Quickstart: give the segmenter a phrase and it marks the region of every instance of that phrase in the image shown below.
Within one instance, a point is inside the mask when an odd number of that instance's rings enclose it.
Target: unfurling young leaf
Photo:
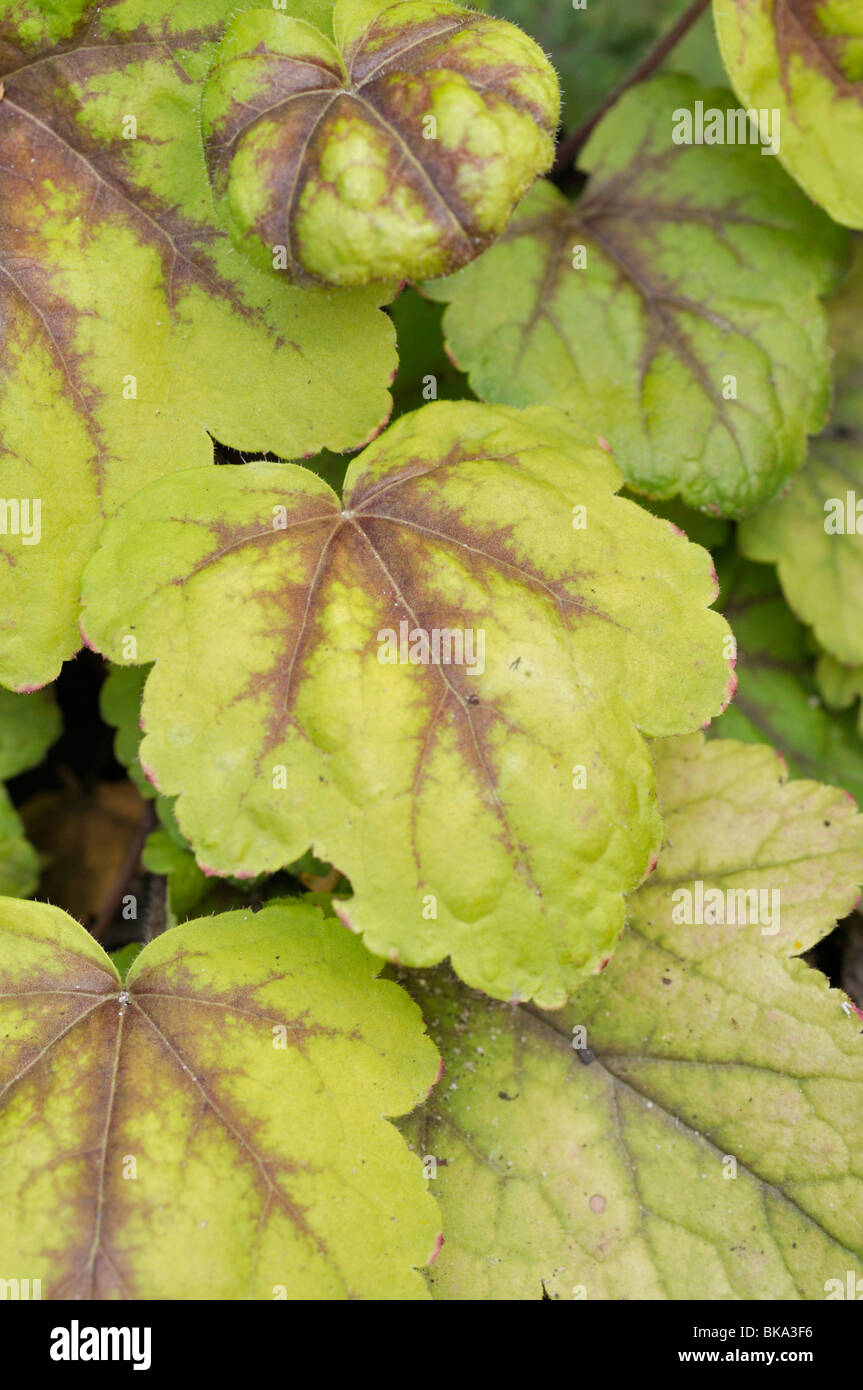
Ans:
[[[0,682],[17,687],[46,683],[80,644],[77,623],[78,583],[103,519],[143,484],[167,472],[212,462],[212,436],[228,446],[289,456],[358,447],[380,427],[391,406],[387,389],[395,364],[392,324],[378,309],[387,292],[381,287],[335,294],[300,292],[275,275],[260,273],[237,254],[213,207],[201,146],[199,105],[206,70],[236,0],[114,0],[61,0],[55,5],[22,0],[0,14],[0,176],[2,183],[0,229],[0,497],[15,503],[15,516],[0,538],[5,553],[3,622],[0,626]]]
[[[25,837],[21,821],[2,783],[38,764],[47,750],[59,735],[61,727],[60,713],[54,701],[52,692],[44,691],[28,694],[14,694],[0,687],[0,896],[27,897],[36,889],[38,875],[38,858],[35,850]]]
[[[434,1201],[424,1193],[420,1164],[385,1117],[406,1114],[434,1085],[439,1060],[414,1005],[397,985],[374,979],[380,964],[338,924],[307,905],[285,904],[188,923],[163,934],[136,958],[123,982],[106,954],[79,925],[56,908],[7,900],[0,904],[0,1110],[0,1269],[27,1269],[53,1299],[257,1299],[422,1298],[426,1292],[417,1271],[434,1253],[439,1227]]]
[[[445,1059],[447,1082],[406,1127],[444,1212],[445,1245],[430,1275],[433,1292],[443,1299],[710,1299],[825,1299],[834,1281],[863,1275],[863,1040],[847,999],[795,956],[825,934],[854,904],[863,875],[863,820],[840,790],[786,779],[781,764],[770,750],[696,736],[655,745],[666,842],[656,873],[630,901],[631,921],[605,974],[581,987],[562,1014],[491,1004],[443,974],[409,982]],[[721,903],[723,915],[712,921],[699,904]]]
[[[840,224],[861,229],[863,220],[863,9],[857,0],[827,0],[823,3],[803,3],[799,0],[714,0],[717,36],[731,82],[744,105],[782,120],[779,158],[808,194]]]
[[[847,239],[796,187],[760,145],[676,143],[699,101],[722,116],[723,142],[733,98],[725,91],[702,92],[688,77],[666,76],[630,90],[599,124],[579,159],[591,179],[574,205],[553,185],[541,182],[523,202],[501,240],[473,264],[424,292],[450,303],[443,324],[452,354],[480,398],[517,405],[554,402],[609,439],[631,488],[662,499],[679,493],[689,505],[731,516],[741,516],[772,496],[804,462],[807,435],[822,428],[830,401],[829,352],[820,297],[834,287],[846,261]]]
[[[373,280],[421,279],[450,272],[473,258],[502,231],[517,200],[552,162],[559,107],[558,83],[552,65],[531,38],[516,27],[443,0],[336,0],[330,37],[299,17],[258,10],[237,17],[228,28],[203,92],[203,129],[210,175],[238,246],[266,270],[277,269],[294,282],[360,285]]]
[[[575,983],[609,956],[623,923],[623,895],[641,880],[659,843],[650,758],[642,736],[694,730],[718,713],[730,695],[728,629],[709,606],[716,592],[709,557],[668,525],[613,493],[622,480],[608,454],[564,415],[545,408],[524,412],[457,401],[432,405],[402,418],[350,465],[342,504],[318,477],[291,464],[188,471],[143,489],[105,530],[103,547],[87,571],[84,627],[100,650],[121,661],[124,636],[134,630],[140,662],[157,662],[145,689],[143,759],[163,793],[178,794],[177,819],[202,864],[222,874],[256,874],[281,868],[311,847],[350,878],[355,896],[337,911],[381,955],[419,966],[450,956],[463,978],[494,995],[560,1005]]]

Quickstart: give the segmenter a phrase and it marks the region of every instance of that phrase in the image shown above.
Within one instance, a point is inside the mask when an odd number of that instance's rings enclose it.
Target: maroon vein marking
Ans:
[[[360,87],[364,86],[390,63],[403,60],[405,54],[422,45],[461,31],[469,26],[468,21],[472,23],[481,16],[457,16],[453,22],[448,22],[441,29],[427,33],[399,48],[392,49],[384,59],[366,73],[360,81]],[[353,67],[362,55],[364,47],[375,25],[376,20],[362,34],[352,55],[349,73],[353,78]]]
[[[116,1097],[118,1074],[126,1009],[121,1003],[118,1010],[119,1016],[110,1088],[100,1149],[99,1168],[99,1176],[93,1237],[86,1268],[89,1291],[88,1297],[92,1299],[94,1291],[96,1253],[102,1251],[102,1227],[104,1212],[105,1174],[108,1144]],[[113,996],[104,1002],[116,1002],[119,996]]]
[[[293,237],[293,220],[295,207],[299,194],[300,177],[303,172],[303,161],[313,138],[320,128],[321,124],[339,97],[345,94],[341,86],[330,98],[315,118],[297,155],[294,177],[291,183],[285,207],[284,220],[287,253],[296,272],[298,268],[298,263],[294,254]]]
[[[803,58],[804,65],[821,71],[845,98],[863,101],[863,85],[860,80],[853,81],[842,68],[838,56],[834,62],[834,49],[838,53],[844,43],[853,37],[848,33],[829,34],[822,28],[819,35],[815,30],[819,22],[818,10],[814,4],[806,5],[813,28],[808,28],[805,20],[787,0],[777,0],[775,27],[776,51],[779,62],[781,83],[790,107],[792,120],[798,125],[790,75],[790,59],[794,51]],[[796,46],[789,30],[798,29],[800,39]]]
[[[115,43],[75,46],[68,49],[55,49],[23,64],[2,73],[3,80],[7,80],[47,63],[58,63],[82,54],[111,52],[142,47],[147,48],[162,48],[168,53],[173,63],[174,57],[165,40],[161,39],[137,40],[125,39]]]
[[[541,891],[532,874],[530,866],[517,844],[484,756],[469,706],[458,690],[452,683],[444,666],[436,664],[434,669],[441,680],[458,701],[466,718],[478,763],[496,808],[496,813],[505,832],[508,850],[524,869],[528,883],[541,899]],[[417,617],[377,549],[358,523],[351,518],[351,523],[362,537],[377,560],[387,579],[398,601],[405,609],[415,626],[419,626]]]
[[[300,1232],[314,1242],[320,1255],[332,1265],[332,1259],[320,1237],[308,1225],[300,1207],[288,1197],[273,1180],[263,1159],[259,1153],[218,1106],[210,1091],[200,1080],[150,1014],[138,1005],[133,994],[130,1002],[147,1022],[184,1072],[185,1076],[197,1087],[206,1103],[223,1125],[249,1154],[264,1180],[268,1195],[259,1223],[261,1230],[273,1196],[277,1199],[285,1212]]]
[[[648,331],[640,366],[640,392],[642,392],[648,368],[655,355],[657,340],[666,342],[678,360],[697,383],[715,410],[718,422],[731,438],[742,462],[750,475],[746,452],[737,432],[712,385],[703,365],[685,333],[663,307],[666,302],[673,307],[691,307],[678,305],[673,296],[653,288],[627,260],[616,245],[596,229],[595,224],[589,219],[582,222],[577,218],[577,225],[583,225],[587,235],[593,239],[610,261],[623,274],[640,296],[648,313]]]
[[[449,690],[445,689],[427,728],[416,770],[412,787],[412,798],[416,798],[424,777],[424,770],[428,754],[436,737],[438,723],[442,712],[449,700]],[[420,869],[414,842],[414,856],[417,869]],[[413,829],[414,819],[413,815],[411,819]]]
[[[244,125],[240,125],[228,141],[214,139],[212,143],[220,158],[235,145],[239,139],[253,129],[258,122],[294,101],[310,97],[324,96],[332,94],[332,88],[316,88],[292,93],[260,111],[247,102],[234,98],[237,104],[253,113],[254,118]]]
[[[48,988],[33,990],[23,990],[0,994],[0,1000],[7,999],[15,999],[23,997],[44,996],[65,996],[79,998],[91,997],[104,1001],[107,997],[111,997],[104,992],[92,990],[68,990]]]
[[[117,995],[110,995],[100,998],[98,1002],[80,1013],[64,1028],[53,1036],[37,1054],[0,1089],[0,1101],[4,1098],[9,1091],[28,1075],[56,1044],[61,1041],[81,1022],[92,1014],[106,1003],[116,999]]]
[[[457,442],[450,449],[447,454],[427,467],[421,468],[409,473],[402,473],[388,481],[370,487],[355,507],[351,505],[351,510],[357,515],[363,515],[365,507],[376,498],[395,487],[399,486],[416,478],[427,476],[441,468],[465,462],[485,461],[512,463],[512,456],[484,452],[475,455],[459,453],[459,447]],[[490,410],[495,407],[485,407]]]
[[[269,526],[264,530],[247,536],[243,536],[227,545],[220,550],[206,555],[191,568],[187,575],[178,577],[173,583],[186,584],[199,573],[232,552],[256,541],[270,539],[284,535],[288,531],[306,525],[332,519],[332,510],[315,516],[303,518],[284,527],[276,528]]]
[[[77,399],[82,410],[87,417],[93,419],[93,413],[73,375],[60,342],[39,306],[30,296],[4,263],[0,260],[0,271],[9,281],[20,298],[38,317],[57,357],[60,362],[68,384]],[[97,483],[99,496],[102,490],[102,470],[100,465]]]
[[[381,129],[400,147],[411,164],[418,173],[438,204],[443,208],[446,215],[455,228],[460,239],[473,251],[473,244],[470,237],[458,217],[454,209],[444,196],[442,191],[434,183],[429,172],[412,151],[400,131],[386,120],[357,90],[350,95],[367,110]]]
[[[299,1022],[295,1019],[287,1023],[283,1016],[262,1010],[250,1010],[224,1000],[209,999],[193,994],[177,994],[153,990],[143,991],[135,989],[135,999],[152,998],[211,1007],[221,1008],[233,1013],[260,1021],[262,1019],[276,1021],[289,1027]]]
[[[497,556],[477,546],[472,545],[456,536],[445,533],[409,520],[377,513],[360,512],[363,518],[385,522],[437,538],[445,543],[463,548],[486,559],[492,564],[511,569],[524,580],[537,585],[548,593],[559,607],[569,605],[606,621],[613,621],[605,614],[592,608],[573,597],[556,593],[553,587],[537,575],[512,562]]]
[[[341,516],[336,519],[333,530],[322,547],[316,568],[308,590],[307,598],[286,678],[284,699],[282,709],[283,717],[287,712],[295,668],[303,637],[304,637],[312,607],[312,601],[324,572],[325,562],[333,540],[341,528],[342,520]]]
[[[71,144],[28,109],[20,106],[7,96],[2,106],[15,110],[36,125],[84,165],[107,191],[122,202],[133,217],[140,217],[149,224],[170,248],[173,260],[180,260],[203,282],[212,286],[240,312],[246,315],[249,306],[239,299],[229,281],[219,279],[206,271],[202,265],[180,250],[174,235],[132,198],[122,185],[103,174],[86,154]],[[219,231],[205,223],[201,225],[194,224],[179,236],[186,237],[204,234],[219,237]]]

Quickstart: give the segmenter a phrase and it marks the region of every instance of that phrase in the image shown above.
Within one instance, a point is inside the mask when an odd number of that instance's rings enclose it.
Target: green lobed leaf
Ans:
[[[443,306],[422,297],[415,289],[406,289],[388,309],[396,327],[399,358],[399,368],[392,388],[394,400],[394,417],[421,407],[424,401],[473,399],[465,378],[447,357],[444,346],[442,328]]]
[[[0,784],[0,895],[12,897],[29,897],[36,889],[39,873],[39,860],[35,848],[26,838],[21,820],[5,788]]]
[[[516,27],[443,0],[335,0],[331,38],[300,17],[256,9],[231,20],[202,94],[202,126],[210,178],[238,248],[267,270],[278,270],[296,284],[359,285],[375,280],[419,279],[450,272],[472,259],[500,233],[519,198],[553,160],[560,99],[554,69],[532,39]]]
[[[574,205],[551,183],[540,183],[524,200],[500,241],[473,264],[423,292],[449,303],[443,324],[451,353],[479,397],[515,405],[554,402],[609,439],[631,488],[662,499],[679,493],[690,506],[740,516],[770,498],[802,466],[807,435],[822,428],[830,401],[829,354],[821,296],[833,288],[845,263],[847,239],[755,145],[676,145],[672,137],[677,112],[693,111],[696,101],[724,112],[733,103],[725,90],[703,91],[689,78],[666,75],[628,91],[600,123],[579,158],[591,179]]]
[[[575,983],[610,954],[623,922],[623,894],[641,881],[659,841],[650,758],[642,736],[695,729],[722,709],[729,693],[726,623],[708,608],[716,592],[709,556],[631,502],[613,496],[621,477],[607,453],[562,413],[442,401],[402,418],[350,465],[342,504],[319,478],[293,465],[262,464],[173,475],[139,492],[103,533],[103,546],[87,571],[85,622],[90,640],[117,661],[130,631],[137,635],[139,661],[156,663],[145,690],[143,760],[163,793],[178,793],[177,819],[203,867],[225,874],[272,873],[308,849],[349,877],[355,896],[336,909],[377,954],[418,966],[450,957],[463,978],[495,995],[560,1005]]]
[[[781,113],[781,161],[805,190],[837,222],[852,227],[863,228],[863,92],[863,12],[857,0],[825,0],[821,3],[802,3],[798,0],[713,0],[718,40],[732,85],[747,107]]]
[[[42,1279],[43,1297],[55,1299],[261,1299],[422,1298],[426,1292],[416,1268],[431,1257],[439,1228],[434,1203],[424,1192],[420,1167],[386,1117],[407,1113],[434,1083],[439,1061],[414,1005],[397,985],[374,979],[380,965],[341,926],[305,905],[285,904],[188,923],[164,933],[137,956],[123,982],[106,954],[79,925],[55,907],[7,901],[0,905],[0,1017],[5,1042],[0,1058],[0,1205],[0,1268]]]
[[[144,947],[143,942],[133,942],[109,953],[109,958],[119,974],[121,981],[124,981],[132,964]]]
[[[51,690],[27,694],[16,694],[0,688],[0,896],[27,897],[36,889],[39,871],[39,860],[35,849],[26,839],[21,821],[2,782],[38,764],[61,731],[61,718]]]
[[[844,666],[828,653],[823,653],[818,659],[815,670],[815,680],[826,705],[833,709],[846,710],[863,700],[863,665],[852,667]],[[863,702],[857,710],[858,730],[863,737]]]
[[[812,443],[806,465],[787,493],[747,519],[739,529],[740,550],[755,561],[775,563],[787,601],[802,620],[812,626],[819,643],[846,665],[863,664],[863,385],[863,242],[858,240],[854,264],[847,283],[830,306],[832,338],[836,356],[836,402],[828,429]]]
[[[212,203],[200,140],[200,89],[226,20],[238,7],[234,0],[121,0],[108,4],[63,0],[49,6],[18,0],[0,16],[0,162],[3,208],[0,230],[0,496],[28,506],[3,536],[7,598],[0,624],[0,680],[13,687],[43,685],[80,646],[77,621],[79,577],[104,519],[142,485],[168,472],[212,463],[212,435],[226,445],[289,456],[356,447],[370,437],[387,417],[395,359],[392,324],[377,306],[387,297],[384,287],[342,293],[302,293],[274,276],[260,273],[237,255]]]
[[[666,839],[656,872],[630,901],[631,921],[605,974],[583,986],[559,1015],[494,1004],[441,974],[409,982],[445,1059],[446,1080],[406,1130],[420,1154],[443,1212],[446,1242],[429,1278],[438,1299],[824,1299],[831,1280],[863,1275],[863,1044],[849,1001],[800,960],[787,958],[819,938],[853,905],[863,874],[863,821],[841,792],[809,782],[789,782],[771,750],[697,736],[656,744],[657,773]],[[674,925],[685,888],[694,900],[699,880],[705,890],[779,892],[780,930],[771,936],[758,924]]]
[[[165,829],[157,829],[148,836],[142,854],[142,865],[150,872],[167,878],[168,910],[175,920],[184,920],[203,899],[208,889],[207,877],[199,867],[190,849],[178,845]]]
[[[101,718],[115,728],[114,751],[116,758],[126,769],[130,778],[142,796],[150,798],[156,795],[153,785],[147,778],[140,764],[139,752],[143,731],[141,727],[141,704],[147,673],[146,668],[116,666],[110,665],[100,691],[99,702]]]
[[[0,781],[7,780],[40,763],[46,752],[59,736],[63,724],[51,689],[27,694],[18,694],[0,688]]]
[[[739,685],[733,702],[711,729],[712,736],[768,743],[781,753],[792,772],[844,787],[863,806],[863,748],[852,714],[831,714],[822,706],[814,676],[814,663],[809,634],[791,613],[781,594],[774,569],[735,559],[722,559],[718,565],[722,589],[720,605],[734,632],[737,644]]]

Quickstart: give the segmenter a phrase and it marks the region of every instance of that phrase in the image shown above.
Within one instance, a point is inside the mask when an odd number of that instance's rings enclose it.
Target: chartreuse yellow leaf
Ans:
[[[619,459],[629,486],[654,498],[680,494],[690,506],[741,517],[776,493],[804,463],[807,436],[824,426],[830,399],[830,357],[820,297],[835,287],[847,257],[847,235],[813,206],[760,144],[724,142],[736,105],[727,89],[703,90],[689,78],[669,74],[629,90],[598,125],[578,159],[589,181],[574,203],[552,184],[542,181],[523,200],[498,243],[450,278],[426,284],[423,292],[448,303],[443,325],[451,353],[479,398],[520,406],[552,402],[607,438]],[[721,117],[723,144],[696,143],[695,115],[698,102]]]
[[[39,763],[44,754],[60,733],[61,719],[51,691],[44,691],[28,694],[16,694],[0,688],[0,895],[26,897],[35,890],[38,876],[38,858],[35,850],[25,837],[20,819],[3,784],[7,780]]]
[[[772,750],[694,736],[655,745],[666,840],[656,873],[631,900],[629,926],[605,974],[581,987],[561,1014],[495,1004],[441,974],[408,981],[444,1056],[447,1081],[407,1127],[442,1208],[447,1241],[429,1277],[436,1297],[449,1299],[610,1299],[822,1299],[863,1276],[863,1041],[850,1002],[796,956],[853,906],[863,874],[863,820],[841,790],[787,780]],[[699,925],[699,893],[722,903],[723,920]],[[738,896],[748,892],[759,902],[742,923]]]
[[[741,551],[755,561],[775,563],[784,593],[797,615],[813,628],[817,640],[838,662],[851,666],[863,664],[863,416],[863,239],[857,239],[855,260],[846,284],[829,306],[832,340],[835,353],[835,403],[828,427],[812,444],[805,466],[788,491],[745,520],[738,533]]]
[[[235,0],[54,0],[18,0],[0,7],[0,164],[3,210],[0,225],[0,497],[16,508],[0,539],[6,555],[0,634],[0,681],[16,688],[46,683],[80,644],[77,623],[79,578],[104,518],[145,483],[170,471],[212,463],[212,436],[228,446],[293,456],[358,447],[377,430],[391,406],[387,388],[395,366],[393,325],[377,307],[388,297],[385,287],[337,293],[301,292],[273,274],[261,273],[237,255],[213,205],[201,146],[200,106],[203,81],[227,20],[239,7]],[[318,0],[297,0],[295,8],[320,21],[330,10]]]
[[[781,120],[780,160],[813,200],[823,206],[835,221],[851,227],[863,227],[863,10],[855,0],[713,0],[719,44],[732,85],[746,107],[776,113]]]
[[[80,926],[55,907],[4,900],[0,907],[0,1272],[42,1281],[43,1297],[58,1299],[260,1299],[423,1298],[425,1286],[416,1270],[434,1253],[439,1227],[435,1204],[424,1191],[420,1164],[385,1117],[404,1114],[426,1095],[438,1072],[438,1059],[415,1006],[398,986],[374,979],[380,964],[336,922],[311,906],[285,903],[201,920],[168,931],[140,952],[122,983],[113,963]]]
[[[142,760],[165,794],[178,794],[176,818],[203,866],[224,875],[269,873],[299,858],[308,847],[351,879],[355,896],[337,911],[377,954],[418,966],[450,956],[462,977],[499,998],[535,998],[553,1008],[610,954],[623,924],[624,894],[641,881],[659,844],[652,767],[643,735],[693,730],[719,712],[729,696],[730,637],[725,621],[708,609],[716,588],[708,554],[616,492],[622,479],[607,453],[562,413],[442,401],[402,418],[349,466],[342,503],[321,479],[297,466],[262,463],[185,472],[142,489],[103,533],[103,546],[87,572],[84,623],[90,642],[119,662],[132,632],[140,662],[155,662],[144,692]]]

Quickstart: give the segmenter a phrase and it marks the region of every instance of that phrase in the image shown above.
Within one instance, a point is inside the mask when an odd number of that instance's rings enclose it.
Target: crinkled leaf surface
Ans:
[[[363,284],[371,280],[418,279],[450,272],[475,257],[503,229],[516,202],[553,160],[560,101],[555,69],[529,35],[512,25],[443,0],[335,0],[331,37],[294,15],[255,10],[232,19],[203,90],[202,123],[209,173],[238,247],[269,270],[276,269],[296,283]]]
[[[43,1279],[43,1296],[58,1299],[273,1299],[281,1286],[289,1299],[422,1298],[421,1267],[432,1254],[439,1225],[433,1201],[425,1194],[419,1165],[385,1117],[407,1113],[434,1083],[439,1061],[414,1005],[396,985],[374,980],[379,964],[336,922],[310,907],[286,904],[189,923],[164,933],[137,957],[122,985],[114,965],[78,924],[54,907],[5,901],[0,906],[0,1017],[4,1041],[0,1062],[0,1206],[0,1268]]]
[[[811,444],[808,460],[786,496],[774,500],[743,523],[738,534],[741,550],[753,560],[776,563],[782,588],[792,608],[814,631],[819,643],[841,662],[852,665],[863,662],[863,416],[863,243],[858,242],[854,268],[840,295],[829,306],[836,361],[836,402],[828,429]]]
[[[536,997],[552,1008],[609,954],[623,923],[623,894],[640,881],[658,844],[652,769],[642,735],[695,729],[723,708],[730,692],[724,621],[708,609],[716,590],[708,555],[633,503],[613,496],[621,477],[607,453],[560,412],[441,402],[404,417],[350,465],[342,504],[319,478],[293,465],[259,464],[178,474],[143,489],[104,532],[104,546],[87,571],[85,626],[91,642],[119,661],[125,635],[134,630],[141,662],[156,661],[144,692],[142,760],[165,794],[180,793],[176,814],[202,865],[223,874],[271,872],[299,857],[308,846],[350,878],[355,896],[337,910],[376,953],[418,966],[451,956],[457,971],[472,984],[502,998]],[[417,644],[457,632],[467,660],[400,660],[385,640]]]
[[[610,440],[630,486],[655,497],[679,494],[691,505],[739,516],[773,495],[803,463],[807,435],[822,428],[829,403],[829,354],[820,296],[833,286],[845,261],[846,237],[799,191],[775,161],[753,145],[689,146],[672,143],[673,112],[693,108],[696,100],[723,110],[733,103],[726,91],[703,92],[689,78],[667,75],[629,91],[598,126],[579,159],[591,179],[575,205],[550,183],[541,183],[526,197],[500,241],[469,267],[424,291],[449,302],[444,326],[451,352],[479,397],[521,406],[552,401]],[[576,248],[586,248],[583,269],[573,266]]]
[[[31,694],[16,694],[0,688],[0,783],[39,763],[47,750],[59,735],[61,726],[60,714],[53,698],[53,692],[43,691]],[[36,889],[39,865],[37,853],[25,837],[20,819],[4,787],[0,785],[0,895],[25,898]]]
[[[78,582],[103,518],[146,482],[169,471],[212,462],[211,435],[229,445],[290,456],[358,446],[378,428],[389,408],[388,386],[395,364],[392,325],[378,309],[382,288],[340,294],[304,293],[244,263],[214,212],[201,147],[199,105],[202,81],[234,0],[113,0],[100,4],[66,0],[49,6],[18,0],[0,16],[0,163],[3,213],[0,238],[0,496],[40,502],[39,541],[26,540],[31,524],[3,537],[5,607],[0,619],[0,681],[15,687],[45,683],[77,648]]]
[[[863,748],[852,713],[834,714],[823,708],[814,677],[814,664],[809,635],[789,609],[782,597],[773,568],[740,561],[719,563],[723,592],[721,607],[732,626],[737,643],[739,684],[732,704],[710,729],[713,736],[768,743],[782,754],[792,772],[844,787],[863,806]]]
[[[716,25],[721,50],[732,85],[746,106],[781,112],[781,160],[807,193],[840,224],[863,228],[863,10],[856,0],[713,0]]]
[[[442,1205],[446,1242],[430,1276],[435,1295],[447,1299],[573,1298],[604,1299],[824,1299],[827,1279],[863,1275],[863,1041],[847,1000],[800,960],[787,958],[823,935],[853,905],[863,873],[863,822],[840,790],[786,780],[771,750],[697,736],[657,745],[657,771],[666,840],[656,873],[631,900],[631,921],[605,974],[582,987],[561,1014],[507,1007],[481,998],[444,976],[410,983],[445,1058],[446,1079],[408,1130],[421,1155],[439,1160],[433,1188]],[[766,936],[757,925],[673,925],[674,893],[700,881],[706,890],[765,889],[781,893],[780,932]]]
[[[537,4],[535,0],[486,0],[474,6],[521,25],[550,55],[559,73],[563,99],[562,121],[568,131],[590,116],[688,7],[689,0],[593,0],[577,11],[570,3]],[[711,16],[706,12],[672,53],[668,62],[674,70],[695,75],[705,86],[725,81]]]

